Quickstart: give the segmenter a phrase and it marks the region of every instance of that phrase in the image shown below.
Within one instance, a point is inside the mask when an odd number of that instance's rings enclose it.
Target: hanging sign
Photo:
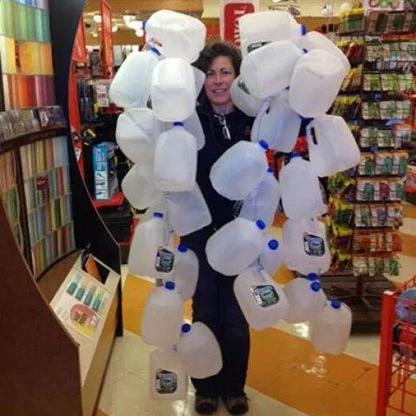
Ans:
[[[114,67],[114,58],[113,43],[112,20],[112,15],[111,8],[106,0],[101,0],[101,14],[102,18],[101,27],[101,39],[103,59],[103,67],[108,68]]]
[[[363,7],[367,15],[370,11],[404,11],[404,0],[363,0]]]
[[[84,20],[82,16],[81,17],[78,27],[77,32],[75,39],[73,48],[72,59],[73,61],[86,63],[87,61],[86,44],[85,39]]]

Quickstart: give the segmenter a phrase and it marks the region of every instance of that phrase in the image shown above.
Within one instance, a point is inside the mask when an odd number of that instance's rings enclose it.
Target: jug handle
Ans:
[[[267,98],[262,105],[262,106],[259,112],[256,117],[256,122],[257,122],[259,126],[264,116],[266,115],[268,110],[270,110],[271,106],[271,98]],[[256,140],[257,142],[263,139],[261,137],[257,137],[258,140]]]
[[[266,271],[263,267],[259,265],[259,272],[267,284],[268,283],[274,283],[274,282],[272,278]]]
[[[313,126],[310,125],[313,123],[309,123],[306,127],[306,132],[308,144],[308,147],[317,147],[317,138],[315,132],[312,132]]]

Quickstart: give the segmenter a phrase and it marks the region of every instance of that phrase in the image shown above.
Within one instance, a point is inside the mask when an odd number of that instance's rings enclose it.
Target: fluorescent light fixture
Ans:
[[[101,23],[102,19],[102,18],[101,14],[96,14],[93,16],[93,20],[97,23]]]
[[[144,30],[142,29],[137,29],[135,33],[137,37],[143,37],[144,35]]]
[[[132,20],[134,19],[135,15],[128,14],[124,14],[126,15],[123,15],[123,19],[125,23],[126,24]]]
[[[93,32],[92,35],[92,37],[97,38],[98,37],[98,33],[97,32]]]
[[[143,22],[139,20],[133,20],[126,23],[127,27],[136,31],[143,28]]]
[[[118,25],[114,25],[113,27],[112,25],[112,32],[114,33],[118,31],[119,29]]]

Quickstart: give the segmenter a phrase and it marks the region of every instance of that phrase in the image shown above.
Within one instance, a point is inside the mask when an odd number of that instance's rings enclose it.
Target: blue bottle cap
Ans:
[[[174,290],[175,288],[175,283],[171,281],[167,281],[165,284],[165,288],[169,290]]]
[[[269,167],[267,171],[267,173],[271,173],[274,174],[274,169],[271,167]]]
[[[186,323],[182,325],[181,329],[182,333],[189,333],[191,329],[191,325],[187,323]]]
[[[163,218],[164,214],[163,216],[163,213],[159,212],[154,212],[153,215],[153,217],[159,218]]]
[[[261,139],[258,143],[263,149],[267,150],[269,146],[268,145],[266,141],[262,140]]]
[[[155,47],[154,48],[153,46],[149,48],[149,51],[154,53],[158,56],[162,55],[161,54],[159,50]]]
[[[301,34],[303,37],[306,33],[306,27],[303,23],[301,26]]]
[[[285,87],[285,90],[290,90],[290,86],[286,86],[288,87]]]
[[[183,128],[184,124],[184,123],[180,121],[175,121],[173,124],[173,126],[182,126]]]
[[[144,31],[146,30],[147,20],[144,20],[142,24],[142,27]]]
[[[178,247],[178,251],[183,253],[187,252],[188,248],[188,246],[186,244],[180,243]]]
[[[336,309],[340,309],[341,307],[341,302],[338,300],[332,300],[331,303],[332,308]]]
[[[271,239],[268,243],[268,247],[272,250],[276,250],[279,246],[279,242],[277,240],[273,239]]]
[[[291,155],[291,159],[297,158],[301,158],[301,155],[298,153],[292,153]]]
[[[310,273],[307,275],[307,279],[313,281],[319,279],[319,277],[317,273]]]
[[[304,48],[302,50],[304,54],[307,54],[308,52],[308,50]]]
[[[257,227],[261,230],[264,230],[266,226],[265,223],[261,220],[257,220],[256,223]]]
[[[315,292],[318,292],[321,288],[321,284],[319,282],[315,281],[310,285],[311,289]]]

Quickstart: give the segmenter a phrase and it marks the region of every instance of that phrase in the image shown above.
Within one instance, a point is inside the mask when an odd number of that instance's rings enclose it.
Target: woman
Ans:
[[[215,334],[221,347],[223,359],[223,369],[218,375],[200,380],[192,379],[196,391],[195,410],[201,414],[210,414],[216,411],[218,404],[218,398],[222,398],[229,413],[237,415],[246,413],[248,409],[247,398],[244,391],[249,353],[249,328],[235,297],[233,289],[234,277],[226,277],[212,269],[208,263],[205,252],[205,246],[208,239],[213,233],[235,217],[237,204],[219,195],[213,188],[209,178],[211,167],[225,151],[241,140],[249,140],[250,131],[253,120],[236,108],[231,101],[230,90],[233,81],[239,73],[241,58],[239,51],[232,45],[220,42],[205,47],[194,65],[207,75],[197,110],[206,138],[205,147],[198,152],[198,162],[197,181],[205,198],[212,215],[212,224],[181,239],[198,255],[200,267],[198,284],[193,300],[193,320],[205,323]]]

